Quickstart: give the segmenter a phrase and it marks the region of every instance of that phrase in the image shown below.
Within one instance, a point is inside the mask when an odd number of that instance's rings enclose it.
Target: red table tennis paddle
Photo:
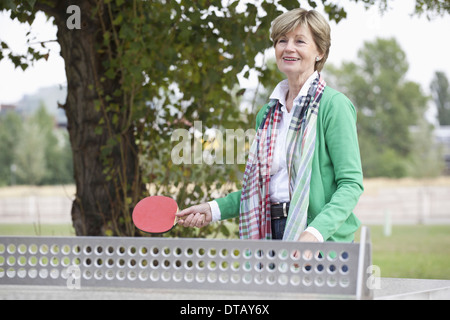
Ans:
[[[138,202],[133,211],[132,218],[135,225],[139,230],[149,233],[159,234],[170,231],[176,224],[177,220],[175,215],[178,210],[177,204],[175,200],[169,197],[161,196],[151,196],[145,198]]]

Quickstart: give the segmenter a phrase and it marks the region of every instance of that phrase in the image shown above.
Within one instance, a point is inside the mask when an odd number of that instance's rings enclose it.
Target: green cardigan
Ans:
[[[350,100],[343,94],[327,86],[321,99],[318,116],[316,142],[310,184],[310,199],[307,222],[309,226],[313,227],[319,231],[323,237],[324,241],[337,241],[350,242],[354,240],[354,234],[360,226],[360,222],[353,212],[363,190],[363,179],[356,125],[356,110]],[[223,198],[216,199],[221,213],[221,220],[239,217],[241,190],[230,194]],[[265,105],[258,113],[256,119],[256,129],[258,129],[268,105]]]

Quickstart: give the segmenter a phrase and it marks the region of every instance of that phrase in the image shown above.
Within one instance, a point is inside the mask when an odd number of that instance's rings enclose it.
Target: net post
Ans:
[[[368,285],[370,273],[369,267],[372,265],[372,257],[370,235],[370,229],[366,226],[362,226],[361,230],[360,239],[359,249],[358,264],[358,269],[356,289],[356,300],[366,300],[373,299],[373,292],[372,288]]]

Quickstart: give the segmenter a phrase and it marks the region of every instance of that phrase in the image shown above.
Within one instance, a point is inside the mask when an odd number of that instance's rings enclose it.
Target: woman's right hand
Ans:
[[[182,225],[185,227],[198,227],[198,228],[207,226],[212,220],[212,213],[210,205],[207,203],[203,203],[201,204],[192,206],[185,209],[175,214],[178,218],[178,224]]]

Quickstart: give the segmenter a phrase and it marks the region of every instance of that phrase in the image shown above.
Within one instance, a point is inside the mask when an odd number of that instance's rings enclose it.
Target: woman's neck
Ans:
[[[289,89],[286,96],[286,108],[288,112],[290,112],[293,106],[293,102],[294,100],[298,95],[303,86],[307,80],[312,74],[313,73],[306,75],[305,74],[291,78],[288,78]]]

